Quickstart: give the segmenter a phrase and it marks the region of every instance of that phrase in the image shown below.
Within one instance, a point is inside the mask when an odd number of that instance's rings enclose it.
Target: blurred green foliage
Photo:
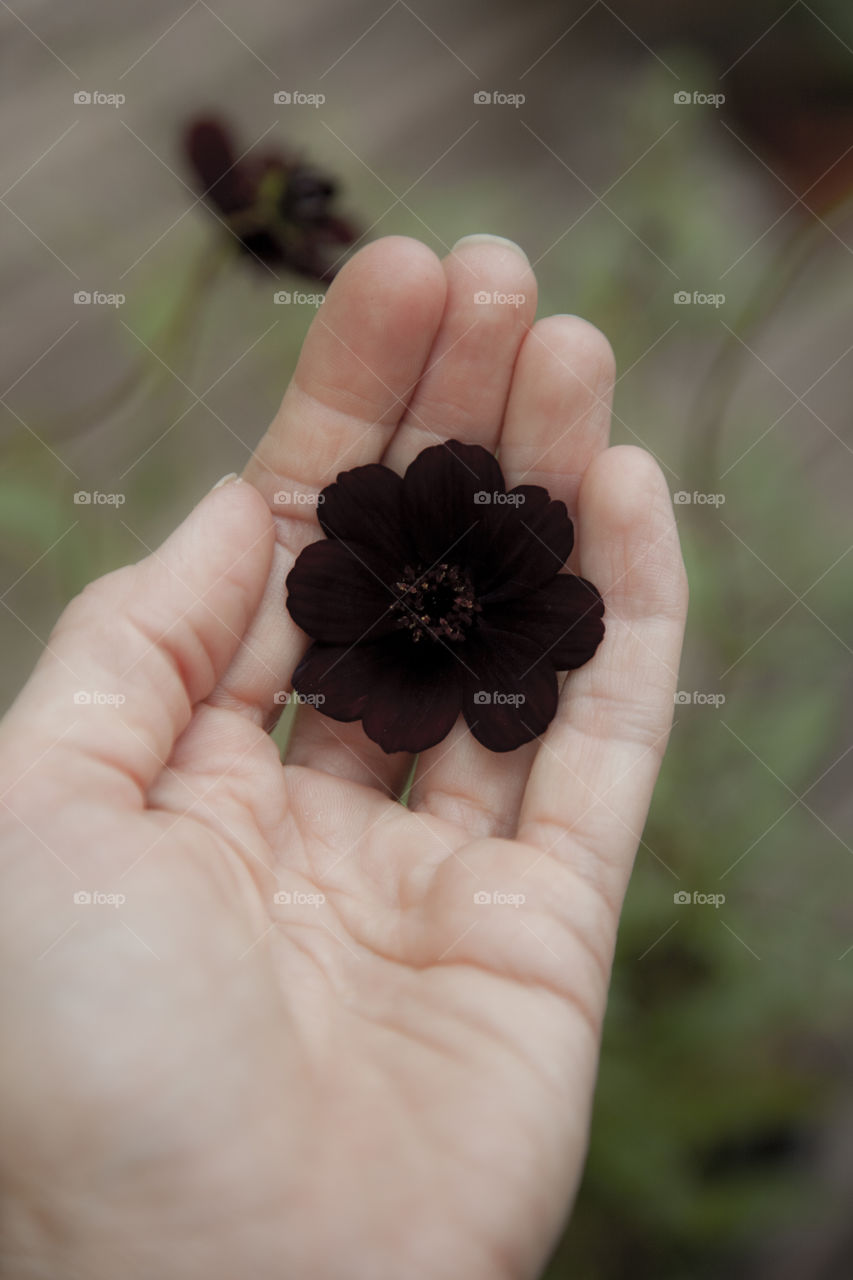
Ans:
[[[828,1117],[846,1095],[845,1062],[853,978],[853,864],[844,807],[853,602],[846,503],[823,492],[820,450],[847,448],[802,411],[761,436],[777,417],[774,380],[750,352],[766,350],[767,331],[824,331],[834,265],[825,243],[809,258],[805,290],[795,284],[758,323],[748,319],[781,273],[790,244],[770,236],[738,273],[721,316],[706,307],[687,308],[663,353],[639,364],[616,394],[615,440],[647,443],[673,469],[672,488],[724,493],[722,506],[676,506],[691,589],[691,605],[681,689],[725,696],[723,706],[676,705],[674,731],[622,916],[588,1164],[573,1220],[548,1272],[549,1279],[653,1276],[658,1280],[751,1274],[749,1258],[794,1223],[818,1223],[822,1191],[812,1161]],[[681,278],[707,290],[754,235],[740,223],[720,216],[728,195],[711,180],[720,162],[699,121],[675,131],[656,152],[653,180],[646,169],[619,188],[632,225],[654,226],[661,256],[682,265]],[[650,266],[629,239],[607,224],[599,233],[621,243],[573,259],[566,272],[591,263],[583,311],[606,330],[624,368],[675,318],[657,265]],[[660,95],[651,90],[648,110],[637,109],[633,126],[657,138]],[[675,903],[679,891],[726,894],[721,907]],[[727,385],[707,386],[713,357],[728,346],[734,357],[721,363]],[[830,363],[819,341],[808,384]],[[712,390],[721,414],[709,420],[702,408]],[[691,370],[686,381],[673,371],[675,351]],[[849,414],[834,429],[849,436]]]

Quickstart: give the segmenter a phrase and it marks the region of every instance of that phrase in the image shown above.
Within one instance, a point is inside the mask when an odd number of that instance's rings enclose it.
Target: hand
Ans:
[[[394,237],[368,246],[340,273],[313,324],[280,410],[240,483],[226,483],[207,496],[158,553],[91,584],[66,610],[0,734],[0,960],[4,1052],[0,1069],[0,1155],[6,1214],[0,1273],[20,1277],[349,1280],[484,1280],[535,1276],[558,1232],[581,1173],[617,918],[670,725],[687,594],[667,487],[654,461],[638,448],[606,448],[613,365],[607,341],[581,319],[557,315],[532,326],[536,281],[523,255],[503,242],[467,239],[441,263],[422,244]],[[577,521],[578,569],[604,592],[607,633],[593,661],[567,678],[557,717],[542,740],[504,756],[487,753],[459,722],[450,738],[418,759],[408,810],[396,802],[412,761],[385,755],[360,730],[300,707],[285,767],[267,732],[306,641],[285,612],[283,580],[297,552],[318,535],[311,502],[272,503],[275,494],[312,495],[341,470],[379,459],[400,470],[425,446],[449,435],[497,448],[508,483],[544,484]],[[474,303],[480,290],[525,295],[522,305]],[[515,898],[477,904],[478,892]]]

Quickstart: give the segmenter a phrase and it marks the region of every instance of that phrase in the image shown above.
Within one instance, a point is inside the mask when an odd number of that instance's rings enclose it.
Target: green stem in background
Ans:
[[[150,346],[159,345],[162,359],[173,368],[184,362],[189,345],[198,335],[198,314],[223,268],[234,256],[234,247],[226,241],[212,246],[208,245],[194,258],[178,296],[165,321],[151,338]],[[108,422],[111,416],[127,406],[132,396],[147,391],[153,392],[160,380],[164,380],[169,371],[149,352],[143,350],[125,374],[100,398],[55,419],[41,429],[52,445],[66,438],[82,438],[87,432]],[[86,551],[81,551],[78,541],[62,542],[51,560],[57,600],[63,606],[68,597],[68,581],[72,582],[72,592],[88,581],[95,547],[87,534]],[[76,486],[67,475],[57,479],[55,486],[45,479],[39,486],[42,494],[48,486],[54,490],[54,500],[65,508],[71,502],[71,490]],[[20,436],[10,442],[12,452],[23,444]]]
[[[194,320],[221,270],[234,256],[234,246],[226,241],[219,241],[214,249],[207,245],[195,260],[174,309],[159,332],[153,336],[150,345],[159,345],[161,357],[167,365],[174,367],[185,353],[195,332]],[[54,420],[45,433],[52,442],[60,441],[101,425],[126,405],[133,394],[155,386],[169,371],[146,351],[100,399],[71,411]]]
[[[831,205],[821,219],[799,224],[782,243],[758,281],[725,337],[698,388],[688,422],[696,426],[690,432],[686,460],[687,489],[700,489],[719,482],[723,426],[745,359],[764,325],[787,294],[804,268],[812,259],[829,224],[842,223],[853,206],[853,194]],[[738,558],[733,556],[725,572],[726,600],[714,612],[720,625],[716,628],[717,648],[721,660],[726,666],[744,651],[743,635],[734,636],[734,627],[746,617],[748,595],[737,575]],[[705,531],[716,530],[716,508],[699,506],[692,511],[694,527]]]

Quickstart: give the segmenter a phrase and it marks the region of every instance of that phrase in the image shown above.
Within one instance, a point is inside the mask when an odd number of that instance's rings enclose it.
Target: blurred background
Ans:
[[[541,2],[442,0],[346,5],[337,0],[155,0],[124,7],[97,0],[13,0],[0,8],[0,196],[2,322],[0,505],[4,706],[29,672],[62,605],[92,577],[146,553],[222,473],[240,469],[275,409],[332,266],[355,235],[414,234],[442,254],[459,236],[483,229],[521,242],[541,279],[540,312],[579,312],[607,332],[619,361],[613,439],[650,448],[670,481],[693,589],[674,735],[627,900],[615,968],[587,1171],[576,1210],[546,1274],[550,1278],[847,1280],[853,1273],[853,862],[850,769],[853,430],[853,10],[842,0]],[[299,192],[284,243],[263,228],[296,173]],[[231,133],[195,133],[195,171],[186,156],[189,125],[214,115]],[[224,154],[238,165],[204,202]]]

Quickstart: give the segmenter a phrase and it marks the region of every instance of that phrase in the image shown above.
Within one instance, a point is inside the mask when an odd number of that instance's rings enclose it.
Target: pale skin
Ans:
[[[617,919],[670,727],[687,592],[667,486],[653,458],[636,447],[607,448],[614,361],[605,338],[575,316],[535,319],[535,280],[524,256],[505,242],[466,239],[442,261],[417,241],[391,237],[365,248],[340,273],[313,324],[280,409],[243,476],[212,491],[155,555],[95,582],[68,606],[0,732],[0,1008],[4,1049],[0,1062],[1,1275],[28,1280],[217,1280],[242,1276],[315,1280],[505,1280],[537,1276],[564,1222],[582,1171]],[[593,660],[566,680],[557,717],[541,740],[505,756],[488,753],[458,723],[450,738],[419,758],[408,810],[396,800],[412,760],[383,754],[360,730],[301,707],[285,766],[267,732],[306,640],[283,609],[284,579],[296,553],[319,534],[312,502],[274,503],[274,494],[314,494],[341,470],[380,460],[400,471],[423,448],[449,436],[498,450],[508,484],[539,483],[568,504],[578,538],[572,565],[604,593],[607,634]],[[481,290],[526,295],[522,306],[474,303]],[[123,695],[124,703],[74,703],[78,690]],[[125,895],[124,904],[74,903],[78,892]],[[516,896],[516,903],[476,904],[476,892]]]

